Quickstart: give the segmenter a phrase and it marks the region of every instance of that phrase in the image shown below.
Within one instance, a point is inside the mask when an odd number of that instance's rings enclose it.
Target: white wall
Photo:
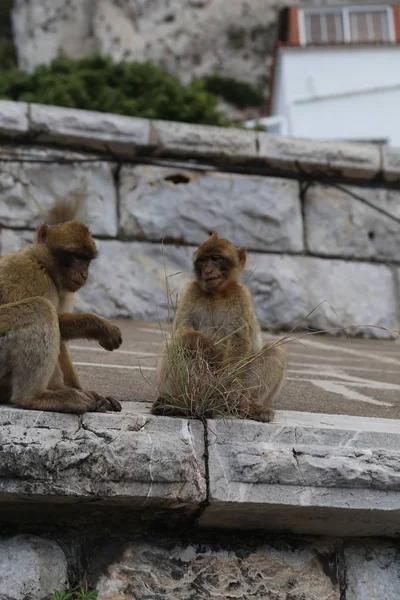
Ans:
[[[286,117],[288,124],[287,134],[302,137],[344,139],[387,139],[391,144],[400,146],[400,46],[383,47],[360,46],[356,47],[324,48],[281,48],[278,53],[274,94],[271,114]]]

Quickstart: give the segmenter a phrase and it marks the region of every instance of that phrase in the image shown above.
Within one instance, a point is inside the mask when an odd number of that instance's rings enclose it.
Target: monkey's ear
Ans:
[[[245,267],[247,259],[247,252],[246,248],[237,248],[237,251],[239,262],[241,269],[243,269]]]
[[[38,229],[36,233],[36,241],[39,243],[45,243],[47,239],[49,230],[49,226],[47,223],[43,223]]]

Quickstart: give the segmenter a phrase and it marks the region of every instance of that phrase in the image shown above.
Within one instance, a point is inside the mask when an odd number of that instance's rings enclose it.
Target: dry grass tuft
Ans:
[[[162,359],[169,366],[168,371],[164,373],[165,391],[162,381],[159,387],[160,400],[158,404],[164,415],[170,414],[194,417],[201,419],[226,416],[243,418],[247,416],[246,405],[243,399],[251,395],[251,388],[245,388],[241,380],[241,375],[248,367],[256,356],[246,357],[237,361],[213,366],[204,356],[201,350],[189,351],[179,343],[179,339],[173,338],[166,342]],[[170,395],[170,389],[174,390],[173,396]]]

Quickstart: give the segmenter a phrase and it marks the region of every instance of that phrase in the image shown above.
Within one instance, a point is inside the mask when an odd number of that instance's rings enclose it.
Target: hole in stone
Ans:
[[[375,239],[375,232],[373,231],[369,231],[368,234],[369,239],[372,241]]]
[[[175,15],[173,14],[169,14],[164,17],[164,22],[168,23],[176,21],[175,20]]]
[[[186,184],[190,182],[190,178],[188,176],[181,174],[173,174],[166,176],[164,179],[165,181],[169,181],[176,185],[181,184]]]

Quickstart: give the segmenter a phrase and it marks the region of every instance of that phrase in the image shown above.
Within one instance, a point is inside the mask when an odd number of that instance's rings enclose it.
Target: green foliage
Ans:
[[[55,591],[49,595],[50,600],[72,600],[73,598],[73,594],[74,593],[60,590],[59,591]]]
[[[181,85],[177,78],[168,74],[150,62],[141,63],[131,62],[113,63],[111,58],[93,55],[77,60],[61,57],[52,61],[50,65],[39,66],[31,73],[26,73],[18,69],[14,69],[4,74],[0,79],[0,98],[100,111],[154,119],[162,119],[213,125],[226,125],[224,118],[217,109],[218,98],[206,90],[203,81],[194,82],[186,87]]]
[[[221,77],[216,75],[212,75],[204,78],[203,80],[205,88],[207,91],[216,95],[220,96],[228,102],[240,108],[251,107],[262,107],[265,103],[265,99],[262,93],[255,87],[245,82],[236,80],[228,77]]]
[[[53,592],[49,595],[50,600],[97,600],[98,592],[94,590],[86,590],[82,587],[75,589],[71,591],[62,590]]]

